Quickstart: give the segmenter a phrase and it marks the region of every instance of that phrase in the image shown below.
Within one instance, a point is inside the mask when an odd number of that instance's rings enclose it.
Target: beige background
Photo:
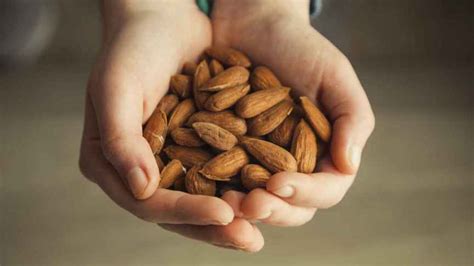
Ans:
[[[278,265],[473,265],[473,76],[472,1],[432,1],[328,0],[322,15],[314,24],[351,58],[373,104],[377,120],[376,130],[367,147],[358,179],[343,202],[330,210],[322,211],[307,225],[295,228],[262,227],[266,240],[266,247],[257,255],[219,249],[183,238],[141,221],[117,207],[96,187],[82,178],[77,167],[79,143],[81,133],[84,89],[89,69],[98,47],[99,33],[98,13],[93,1],[60,1],[61,22],[53,42],[37,64],[28,68],[5,71],[0,73],[1,142],[0,265],[13,265]]]

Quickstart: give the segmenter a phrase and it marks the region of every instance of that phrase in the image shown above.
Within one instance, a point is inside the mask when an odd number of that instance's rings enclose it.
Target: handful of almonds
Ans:
[[[322,112],[305,96],[293,100],[290,88],[283,86],[271,70],[264,66],[252,67],[250,59],[241,52],[231,48],[211,47],[205,51],[204,59],[197,65],[193,63],[187,63],[183,66],[182,73],[171,77],[169,94],[164,96],[145,126],[143,133],[154,154],[161,173],[160,188],[171,188],[194,194],[218,196],[229,190],[247,191],[257,188],[263,188],[272,174],[284,171],[311,173],[315,172],[317,160],[323,153],[323,148],[331,136],[331,125]]]

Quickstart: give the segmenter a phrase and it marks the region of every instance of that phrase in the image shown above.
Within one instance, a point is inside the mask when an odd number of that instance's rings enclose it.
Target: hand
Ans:
[[[242,199],[240,204],[235,205],[234,212],[249,220],[259,220],[265,223],[283,226],[295,226],[303,224],[310,220],[318,208],[324,209],[335,205],[341,200],[353,182],[360,163],[361,154],[367,140],[374,128],[374,116],[365,93],[349,61],[341,52],[310,25],[308,10],[309,4],[308,0],[296,1],[275,0],[277,1],[253,0],[232,1],[216,0],[214,6],[212,19],[215,44],[234,47],[249,55],[256,64],[265,65],[272,69],[285,85],[292,87],[297,94],[305,95],[319,103],[326,112],[333,126],[333,133],[330,145],[330,155],[320,161],[318,168],[319,172],[311,175],[296,173],[278,173],[270,178],[266,190],[260,189],[254,190],[244,197],[241,193],[234,192],[234,197]]]
[[[87,178],[98,184],[110,198],[120,206],[140,218],[150,222],[163,224],[163,227],[191,238],[199,239],[221,246],[230,246],[251,251],[261,248],[263,241],[260,232],[245,220],[235,219],[231,206],[220,198],[192,195],[186,193],[157,188],[159,181],[159,171],[148,143],[142,136],[142,125],[149,118],[160,99],[167,92],[170,76],[178,71],[180,66],[187,61],[194,61],[204,49],[211,44],[211,27],[208,18],[199,11],[192,0],[161,3],[157,2],[118,0],[103,0],[104,24],[104,41],[100,55],[92,71],[87,90],[84,129],[81,147],[80,162],[80,169]]]

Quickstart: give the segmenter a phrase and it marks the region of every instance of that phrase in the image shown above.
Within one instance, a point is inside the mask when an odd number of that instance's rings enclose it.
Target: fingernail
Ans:
[[[271,192],[281,197],[286,198],[293,196],[294,192],[294,188],[292,186],[286,185]]]
[[[354,145],[353,145],[349,147],[348,155],[351,166],[355,169],[357,169],[359,166],[361,158],[361,150],[358,146]]]
[[[148,180],[145,174],[142,169],[138,167],[135,167],[131,170],[130,170],[127,176],[127,181],[131,191],[136,198],[139,198],[144,191],[146,187],[148,184]]]

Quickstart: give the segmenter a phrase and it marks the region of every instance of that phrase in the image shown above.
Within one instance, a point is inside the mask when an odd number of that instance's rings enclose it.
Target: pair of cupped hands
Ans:
[[[102,49],[91,74],[87,89],[84,127],[80,158],[80,169],[86,177],[97,184],[115,203],[141,219],[158,224],[163,228],[193,239],[201,240],[218,246],[254,252],[263,248],[264,238],[255,223],[259,222],[279,226],[298,226],[310,221],[318,209],[325,209],[339,203],[353,182],[359,166],[363,148],[374,127],[374,117],[366,95],[350,63],[342,53],[310,25],[307,1],[265,0],[215,1],[210,19],[200,11],[193,0],[173,1],[156,1],[104,0],[102,7],[104,29]],[[187,194],[183,192],[157,188],[160,178],[159,170],[149,145],[142,135],[142,126],[151,115],[160,99],[167,91],[170,77],[179,71],[184,62],[196,61],[203,50],[212,45],[222,45],[236,48],[244,52],[257,64],[269,67],[288,86],[298,94],[307,96],[322,106],[334,127],[328,155],[318,163],[318,174],[278,173],[271,177],[265,189],[256,189],[247,194],[234,191],[227,192],[221,198]]]

